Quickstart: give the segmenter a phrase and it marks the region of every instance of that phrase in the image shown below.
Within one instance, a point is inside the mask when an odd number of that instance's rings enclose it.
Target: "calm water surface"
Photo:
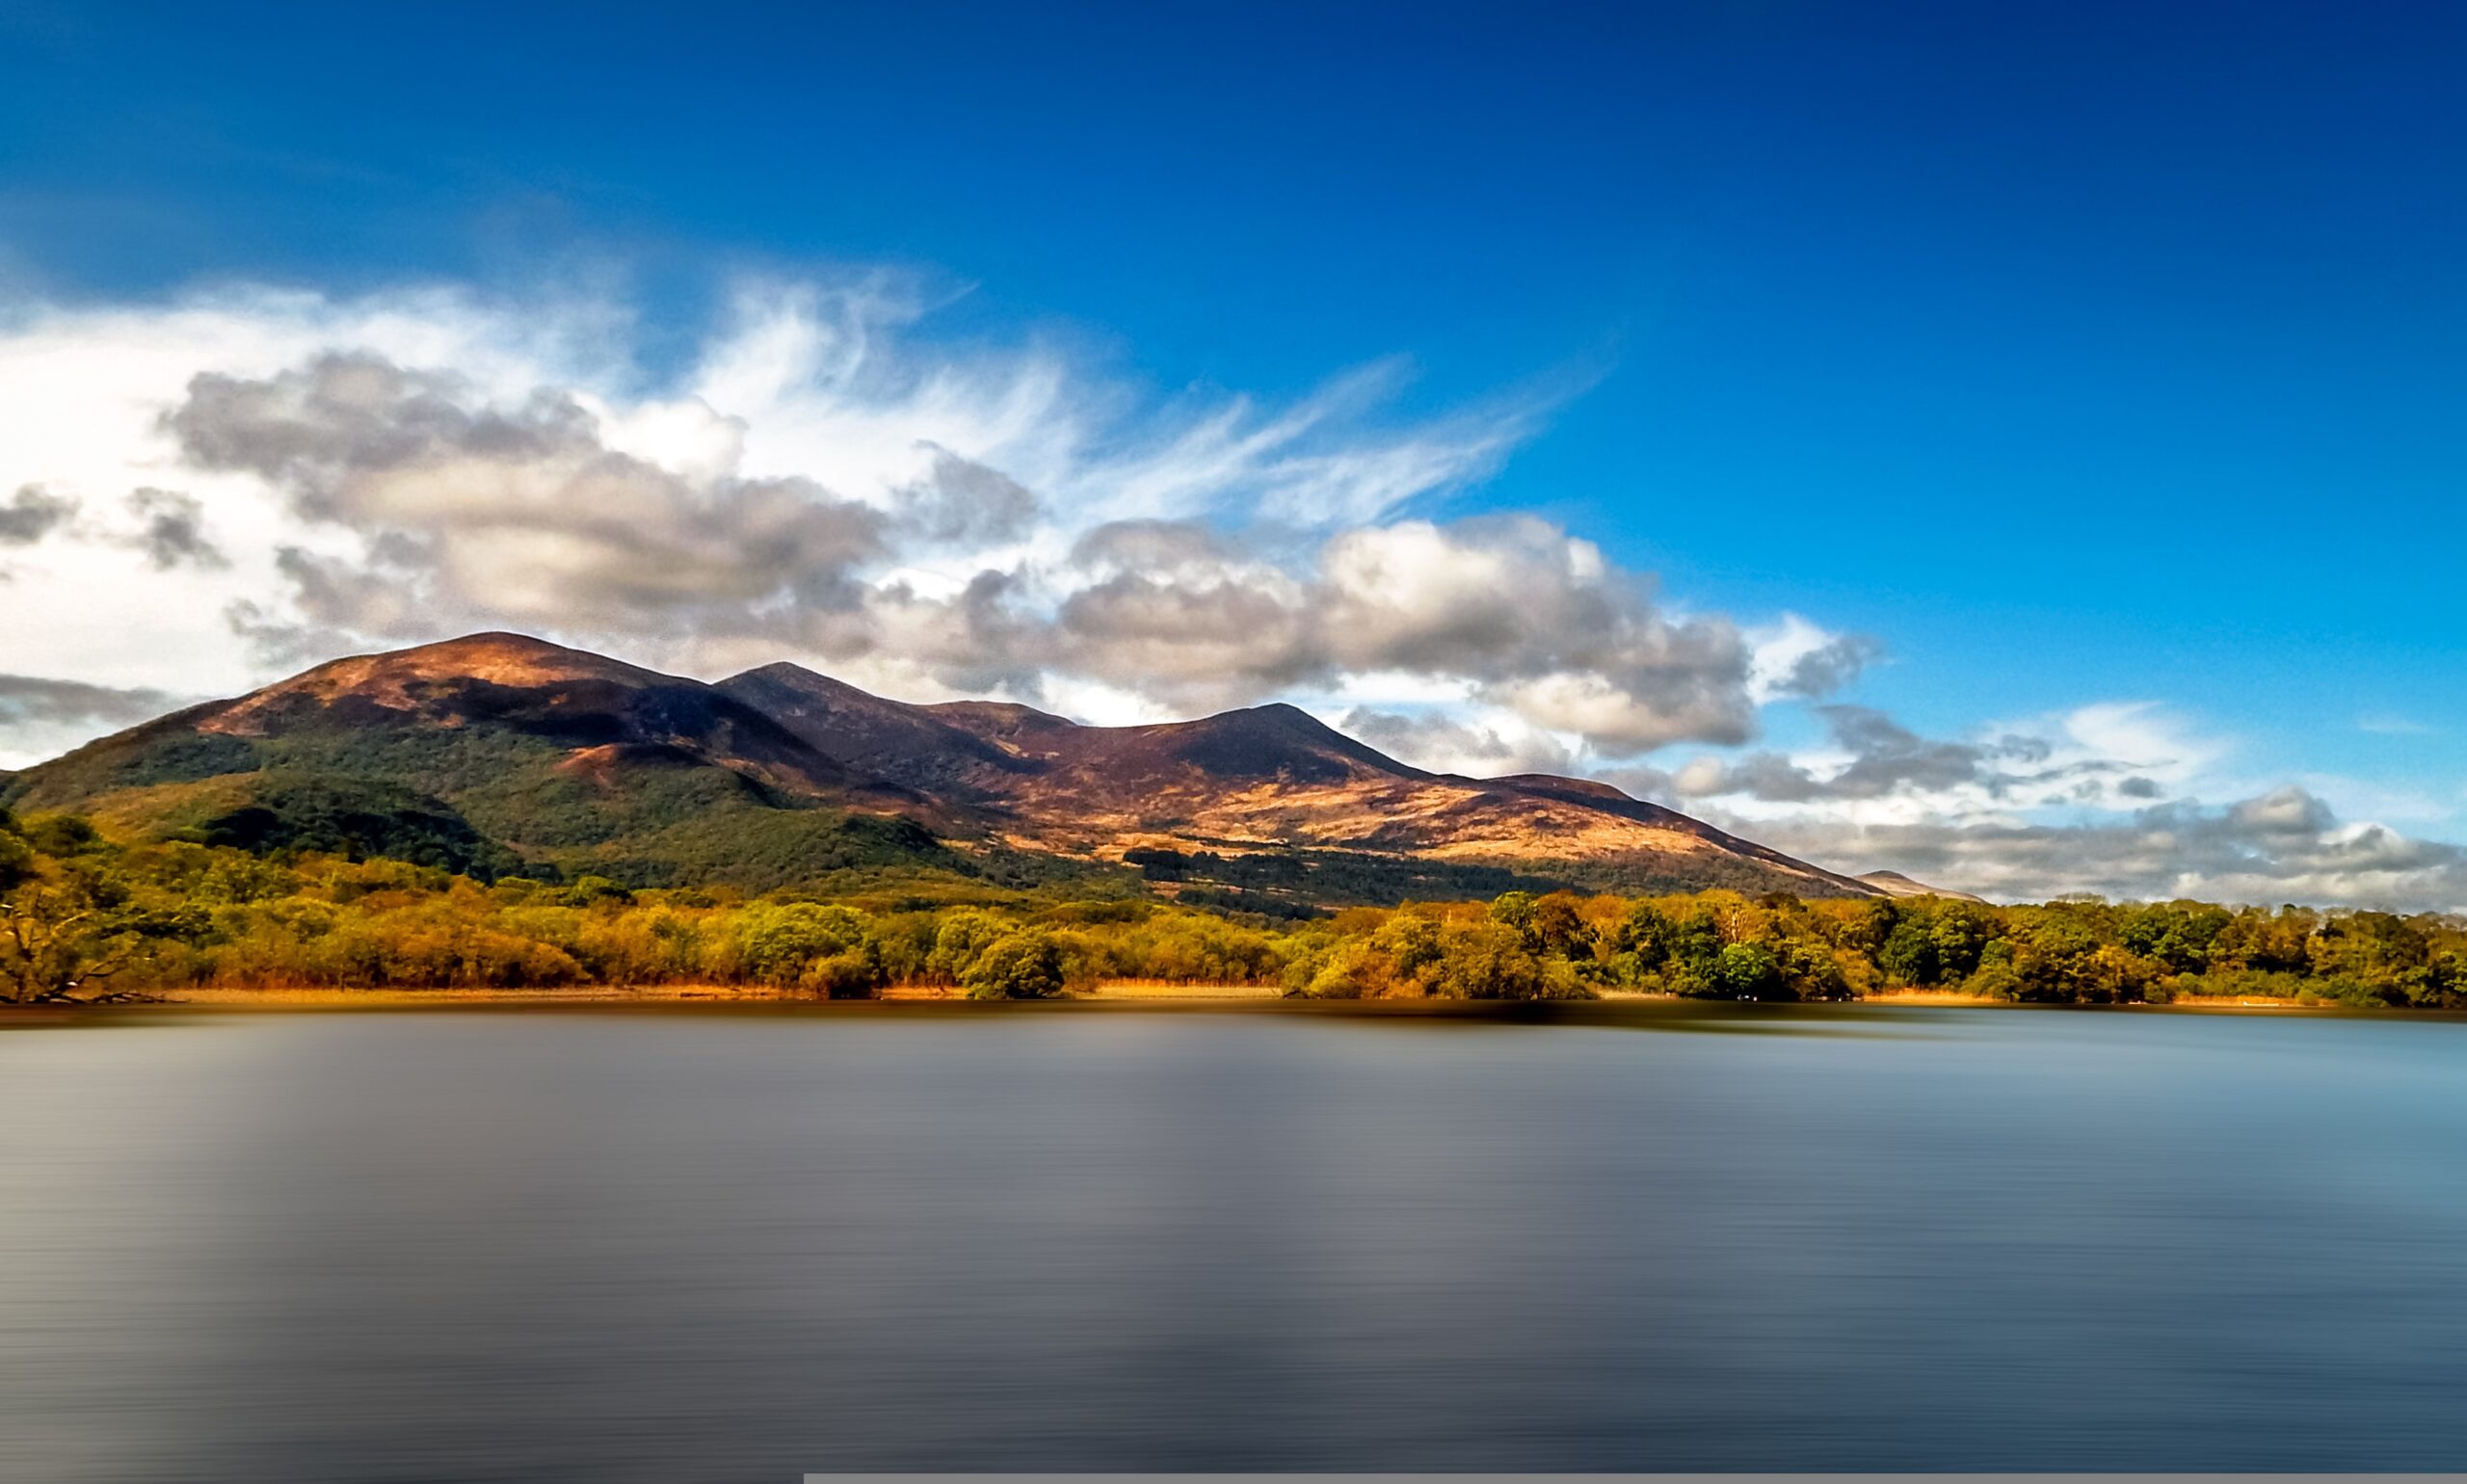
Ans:
[[[782,1480],[833,1468],[2467,1469],[2467,1025],[2405,1020],[1896,1010],[1649,1021],[1659,1029],[1063,1009],[1020,1015],[405,1014],[174,1017],[0,1033],[0,1478],[37,1480]]]

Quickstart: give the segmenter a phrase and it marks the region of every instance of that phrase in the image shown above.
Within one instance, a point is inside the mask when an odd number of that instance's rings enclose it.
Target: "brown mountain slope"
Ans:
[[[1120,856],[1128,850],[1340,851],[1512,868],[1631,889],[1718,885],[1830,895],[1875,895],[1874,888],[1756,845],[1602,783],[1536,775],[1488,780],[1431,774],[1394,760],[1282,703],[1180,723],[1121,728],[1083,727],[1028,707],[969,702],[916,707],[884,700],[792,665],[774,665],[720,682],[721,690],[769,713],[816,750],[844,765],[973,808],[1000,837],[1023,848]]]

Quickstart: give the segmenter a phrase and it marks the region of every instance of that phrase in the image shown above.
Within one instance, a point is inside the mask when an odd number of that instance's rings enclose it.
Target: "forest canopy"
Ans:
[[[1944,898],[1811,901],[1720,890],[1653,898],[1510,890],[1488,901],[1416,902],[1298,919],[1155,897],[1066,898],[1063,886],[1022,890],[945,879],[753,895],[719,887],[634,890],[604,879],[485,881],[433,865],[294,850],[272,855],[200,841],[120,843],[72,814],[16,818],[0,810],[0,997],[22,1003],[172,994],[186,988],[488,989],[671,985],[742,986],[819,997],[867,997],[916,986],[982,998],[1043,998],[1106,981],[1247,985],[1318,998],[1555,999],[1631,994],[1751,1000],[1835,1000],[1917,989],[2037,1003],[2148,1003],[2222,995],[2390,1007],[2467,1008],[2467,921],[2454,915],[2069,899],[2024,907]]]

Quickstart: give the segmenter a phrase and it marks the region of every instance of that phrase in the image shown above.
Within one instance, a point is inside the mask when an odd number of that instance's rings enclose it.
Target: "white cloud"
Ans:
[[[2084,887],[2443,901],[2457,869],[2448,848],[2339,818],[2432,819],[2445,804],[2333,779],[2229,779],[2227,744],[2152,702],[2107,702],[1939,739],[1867,707],[1819,704],[1880,658],[1879,645],[1791,612],[1753,624],[1674,604],[1586,539],[1527,515],[1439,519],[1438,501],[1491,473],[1539,423],[1540,398],[1399,417],[1400,365],[1366,366],[1284,402],[1195,388],[1161,397],[1052,340],[959,344],[938,339],[915,281],[882,274],[824,283],[751,283],[676,375],[647,373],[625,305],[594,297],[506,305],[445,287],[347,298],[245,289],[131,307],[17,306],[0,316],[0,669],[83,682],[0,715],[0,766],[74,743],[173,695],[229,693],[337,651],[514,625],[706,676],[786,657],[911,700],[1000,694],[1101,722],[1152,721],[1274,698],[1298,700],[1420,766],[1480,775],[1544,769],[1604,776],[1834,865],[1889,864],[1944,884],[2023,895]],[[1828,729],[1820,745],[1748,752],[1764,707],[1807,703]],[[1670,759],[1660,750],[1690,741],[1722,751]],[[2415,724],[2368,716],[2357,725],[2396,735]]]
[[[2359,716],[2355,724],[2358,730],[2371,734],[2400,736],[2420,736],[2436,734],[2439,729],[2424,723],[2396,713],[2378,712]]]
[[[1580,746],[1569,736],[1537,729],[1510,710],[1480,706],[1462,716],[1442,710],[1386,711],[1357,706],[1337,720],[1338,729],[1393,756],[1432,772],[1491,778],[1528,773],[1569,774],[1580,768]]]
[[[2379,822],[2340,823],[2325,804],[2290,786],[2218,807],[2174,802],[2133,813],[2065,823],[1981,815],[1864,824],[1812,815],[1757,821],[1750,827],[1764,842],[1846,869],[1893,868],[1924,882],[2003,900],[2040,900],[2079,890],[2133,899],[2194,898],[2231,903],[2340,905],[2401,911],[2467,911],[2467,847],[2408,836]]]
[[[1727,618],[1672,612],[1591,543],[1526,516],[1443,523],[1406,510],[1484,475],[1532,428],[1539,406],[1509,402],[1404,422],[1388,415],[1401,368],[1373,365],[1283,406],[1193,391],[1158,403],[1047,345],[950,347],[922,334],[920,300],[898,279],[879,277],[750,287],[681,377],[655,383],[629,357],[625,314],[602,305],[507,306],[443,291],[338,302],[306,295],[237,294],[157,308],[32,312],[0,338],[0,385],[42,386],[41,418],[0,433],[0,464],[52,500],[126,510],[156,574],[132,585],[125,553],[94,541],[47,550],[40,579],[0,595],[0,609],[61,647],[51,669],[146,682],[172,668],[191,683],[228,689],[317,657],[497,625],[529,629],[697,674],[756,658],[796,658],[898,695],[1121,693],[1172,711],[1355,691],[1368,676],[1457,692],[1514,719],[1524,734],[1557,733],[1610,757],[1687,739],[1729,743],[1751,736],[1762,699],[1839,684],[1866,649],[1792,615],[1763,649]],[[132,593],[121,618],[79,626],[72,593],[105,583]],[[133,621],[176,636],[146,658],[125,642]]]
[[[1819,698],[1838,692],[1855,681],[1866,667],[1882,656],[1882,646],[1868,636],[1829,632],[1795,613],[1785,613],[1776,623],[1749,631],[1747,636],[1753,648],[1749,685],[1751,695],[1760,704],[1787,697]]]

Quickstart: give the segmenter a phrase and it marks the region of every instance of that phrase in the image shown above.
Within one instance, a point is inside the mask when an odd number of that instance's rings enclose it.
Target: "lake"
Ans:
[[[2467,1024],[2403,1019],[1906,1009],[1647,1011],[1530,1020],[1303,1013],[821,1006],[806,1011],[111,1015],[0,1034],[0,1477],[33,1480],[782,1480],[817,1470],[2467,1469]]]

